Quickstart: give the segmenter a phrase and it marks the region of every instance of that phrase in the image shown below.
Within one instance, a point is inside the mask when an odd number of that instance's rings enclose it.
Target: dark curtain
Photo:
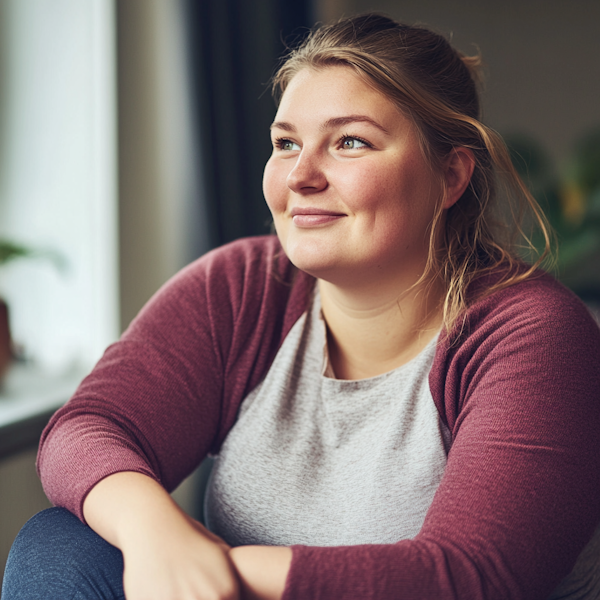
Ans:
[[[267,84],[277,62],[285,50],[284,42],[304,36],[311,24],[310,0],[187,0],[187,10],[193,86],[197,108],[201,169],[212,247],[246,236],[269,233],[271,220],[262,193],[262,171],[271,151],[269,128],[275,113],[275,107]]]

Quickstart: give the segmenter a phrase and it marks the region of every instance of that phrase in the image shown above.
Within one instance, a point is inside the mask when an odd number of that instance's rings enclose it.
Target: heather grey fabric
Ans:
[[[440,420],[428,387],[428,375],[434,358],[437,336],[415,359],[387,374],[358,381],[335,380],[326,376],[326,332],[317,292],[312,306],[297,322],[284,342],[266,378],[243,402],[237,422],[230,432],[215,463],[207,492],[205,509],[209,528],[233,545],[254,544],[282,545],[303,544],[327,546],[393,542],[415,536],[420,529],[445,467],[449,433]]]
[[[596,530],[591,540],[580,555],[572,571],[561,583],[554,591],[549,600],[596,600],[600,599],[600,525]]]

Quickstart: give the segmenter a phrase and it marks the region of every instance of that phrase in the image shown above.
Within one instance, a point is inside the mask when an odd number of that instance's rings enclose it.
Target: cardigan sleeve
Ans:
[[[545,599],[569,572],[600,521],[600,332],[582,304],[547,276],[500,291],[470,310],[461,341],[440,340],[430,379],[430,388],[442,419],[449,425],[453,439],[444,475],[420,532],[415,538],[394,544],[327,548],[295,546],[283,600],[343,598],[347,600],[427,600],[526,600]]]
[[[267,371],[283,338],[303,311],[312,281],[307,277],[298,277],[295,286],[289,281],[293,272],[291,265],[280,256],[280,248],[275,236],[238,241],[208,254],[185,269],[163,287],[141,312],[118,342],[109,347],[90,375],[82,382],[72,399],[54,415],[42,435],[38,457],[38,470],[47,496],[56,505],[66,507],[83,520],[82,506],[87,493],[103,478],[120,471],[134,471],[148,475],[171,491],[198,465],[208,452],[215,452],[235,420],[239,404]]]

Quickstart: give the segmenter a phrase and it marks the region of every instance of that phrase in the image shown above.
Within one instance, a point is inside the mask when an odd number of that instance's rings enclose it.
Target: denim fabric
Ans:
[[[68,511],[61,508],[52,508],[39,513],[27,522],[15,540],[8,558],[2,589],[1,600],[125,600],[122,581],[123,575],[122,553],[105,541]]]

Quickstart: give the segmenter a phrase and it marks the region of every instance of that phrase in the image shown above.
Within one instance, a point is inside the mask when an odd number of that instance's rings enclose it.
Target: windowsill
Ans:
[[[78,366],[74,366],[59,374],[50,374],[37,367],[27,364],[15,363],[8,371],[0,388],[0,459],[20,451],[37,445],[42,431],[52,414],[69,399],[82,379],[90,371]]]

